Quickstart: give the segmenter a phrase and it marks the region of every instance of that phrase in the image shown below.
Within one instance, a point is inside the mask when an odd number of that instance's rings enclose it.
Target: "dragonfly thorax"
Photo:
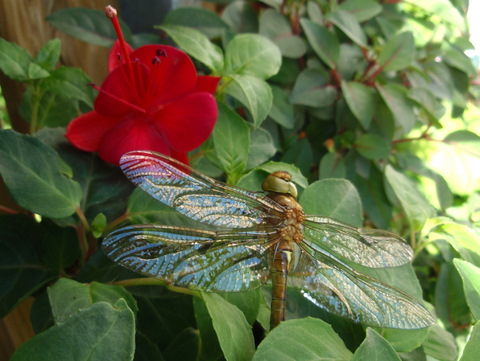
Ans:
[[[303,224],[305,220],[305,215],[301,206],[295,199],[294,197],[289,194],[271,193],[266,196],[285,208],[283,221],[278,230],[282,239],[291,242],[300,243],[303,239]]]

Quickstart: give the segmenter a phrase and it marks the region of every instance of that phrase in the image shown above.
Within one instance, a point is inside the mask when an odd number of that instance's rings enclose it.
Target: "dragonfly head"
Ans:
[[[289,194],[296,198],[298,193],[295,184],[291,180],[291,176],[288,172],[284,171],[278,171],[271,174],[266,178],[262,184],[262,190],[266,191],[284,194]]]

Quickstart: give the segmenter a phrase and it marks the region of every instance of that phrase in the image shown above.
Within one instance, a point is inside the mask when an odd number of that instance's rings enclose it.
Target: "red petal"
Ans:
[[[96,151],[100,141],[106,132],[119,122],[118,118],[102,116],[95,111],[91,111],[72,120],[68,125],[65,136],[76,147],[85,151]]]
[[[98,151],[101,158],[106,161],[113,164],[119,164],[120,157],[126,152],[134,150],[152,150],[163,154],[170,155],[170,150],[164,139],[152,123],[148,123],[140,119],[132,119],[123,122],[112,128],[102,139],[99,146]]]
[[[212,131],[217,118],[217,106],[214,98],[210,93],[192,93],[173,102],[168,105],[162,110],[155,114],[155,123],[159,130],[165,137],[171,147],[177,151],[182,152],[187,152],[196,148],[204,142],[208,138]]]
[[[189,164],[188,156],[186,152],[178,152],[172,149],[171,152],[170,157],[171,157],[181,162],[186,165],[190,165]],[[183,171],[189,173],[189,171],[185,169],[180,169]]]
[[[183,52],[170,46],[162,45],[147,45],[139,48],[130,55],[133,62],[138,61],[151,69],[149,76],[148,94],[152,97],[151,103],[164,104],[169,102],[178,97],[186,94],[192,90],[196,84],[197,78],[196,70],[190,58]]]
[[[198,76],[197,78],[197,82],[192,92],[207,92],[212,94],[213,95],[214,94],[216,90],[221,77],[209,76]]]
[[[148,68],[141,63],[131,64],[135,74],[133,80],[129,75],[129,70],[127,65],[123,65],[118,67],[107,76],[102,85],[99,93],[94,103],[95,110],[104,115],[111,116],[123,116],[129,112],[140,112],[134,107],[144,108],[145,96],[145,85],[148,81],[149,73]]]
[[[121,46],[119,40],[116,40],[110,52],[108,62],[108,71],[111,72],[121,64],[125,64],[125,60],[122,54]],[[133,51],[133,50],[128,43],[125,43],[127,51],[130,55]]]

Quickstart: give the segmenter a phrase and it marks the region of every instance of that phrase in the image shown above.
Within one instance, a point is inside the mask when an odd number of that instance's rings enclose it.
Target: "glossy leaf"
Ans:
[[[225,67],[228,73],[233,74],[248,75],[262,79],[266,79],[274,75],[279,71],[281,63],[281,55],[280,51],[276,45],[266,38],[255,34],[242,34],[234,37],[228,44],[225,51]]]
[[[367,159],[376,160],[388,157],[390,153],[391,149],[391,145],[389,141],[383,137],[379,136],[375,134],[364,134],[356,139],[354,144],[355,150]]]
[[[80,204],[82,192],[78,183],[67,177],[65,171],[71,172],[67,165],[63,162],[55,151],[38,140],[32,137],[20,134],[10,130],[2,130],[0,134],[0,154],[2,158],[0,165],[0,172],[11,194],[18,204],[31,211],[47,217],[60,218],[72,215]]]
[[[332,179],[325,179],[313,183],[305,189],[300,198],[300,202],[304,208],[305,212],[309,214],[320,215],[334,218],[353,225],[360,226],[362,223],[362,214],[360,197],[356,189],[348,180]]]
[[[218,103],[218,116],[217,123],[212,133],[217,155],[222,167],[229,176],[238,177],[246,165],[248,159],[248,155],[250,139],[250,135],[248,127],[240,116],[222,103]]]
[[[86,308],[77,311],[68,318],[24,343],[15,353],[11,359],[13,361],[36,360],[54,361],[103,360],[111,359],[120,360],[133,360],[135,346],[134,341],[135,321],[133,313],[128,307],[124,299],[119,299],[114,305],[104,302],[96,303]]]
[[[262,12],[259,21],[259,33],[273,41],[279,48],[283,56],[291,58],[298,58],[304,55],[307,49],[305,42],[300,36],[293,34],[290,24],[285,16],[274,10],[270,9]]]
[[[417,190],[412,181],[389,165],[385,169],[385,182],[392,190],[397,200],[405,213],[410,226],[414,230],[420,230],[423,226],[426,220],[433,215],[433,208]]]
[[[226,93],[239,100],[249,111],[252,116],[255,128],[259,127],[268,115],[272,107],[273,97],[271,89],[267,82],[254,76],[231,74],[232,81],[226,89]]]
[[[304,18],[301,18],[300,22],[309,42],[315,52],[327,66],[333,69],[337,66],[339,54],[339,42],[335,35],[324,27],[316,23]]]
[[[346,361],[352,359],[352,354],[345,346],[341,339],[333,330],[330,325],[318,319],[306,318],[307,319],[294,320],[282,323],[277,328],[270,332],[268,336],[259,346],[254,356],[253,360],[262,361],[275,360],[305,360],[310,359]]]
[[[114,30],[110,22],[106,17],[104,12],[92,9],[75,7],[77,8],[65,8],[57,11],[47,16],[45,20],[61,31],[73,37],[84,41],[90,43],[101,46],[111,46],[117,38]],[[127,26],[119,19],[123,34],[128,42],[131,35]]]
[[[341,85],[343,94],[350,109],[355,116],[360,122],[365,129],[368,129],[373,115],[375,111],[376,103],[375,93],[373,89],[357,82],[350,82],[342,81]]]
[[[314,69],[306,69],[300,74],[296,80],[294,87],[290,96],[290,102],[294,104],[311,106],[314,107],[324,107],[332,104],[335,100],[337,96],[337,89],[329,84],[329,76],[325,72]]]
[[[395,84],[380,85],[376,83],[376,87],[392,114],[397,124],[401,126],[404,133],[408,133],[415,125],[415,117],[413,103],[407,96],[407,89],[401,85]]]
[[[223,299],[222,297],[216,294],[204,293],[202,296],[206,304],[209,313],[212,319],[213,327],[215,330],[226,361],[241,360],[251,360],[255,349],[254,344],[253,336],[244,315],[239,309]],[[228,314],[228,320],[224,317]]]
[[[375,361],[375,360],[382,361],[399,361],[401,360],[391,345],[382,337],[378,333],[369,327],[367,330],[367,336],[363,343],[359,347],[355,352],[351,360],[354,361],[368,360]]]
[[[383,71],[394,71],[403,69],[409,66],[415,58],[415,47],[413,35],[409,32],[404,32],[389,39],[382,50],[377,61],[379,67],[383,69]]]
[[[174,25],[161,25],[159,28],[166,32],[179,46],[182,50],[205,65],[211,70],[216,73],[220,72],[223,68],[224,64],[223,53],[217,46],[210,42],[208,38],[199,31],[189,27]]]

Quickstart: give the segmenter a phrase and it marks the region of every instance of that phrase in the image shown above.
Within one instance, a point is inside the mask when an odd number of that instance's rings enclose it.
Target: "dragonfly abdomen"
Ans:
[[[271,277],[272,281],[272,290],[271,313],[270,325],[272,329],[277,326],[280,322],[285,320],[287,282],[288,274],[290,270],[293,250],[291,243],[285,240],[281,240],[278,244],[275,251],[272,267]]]

